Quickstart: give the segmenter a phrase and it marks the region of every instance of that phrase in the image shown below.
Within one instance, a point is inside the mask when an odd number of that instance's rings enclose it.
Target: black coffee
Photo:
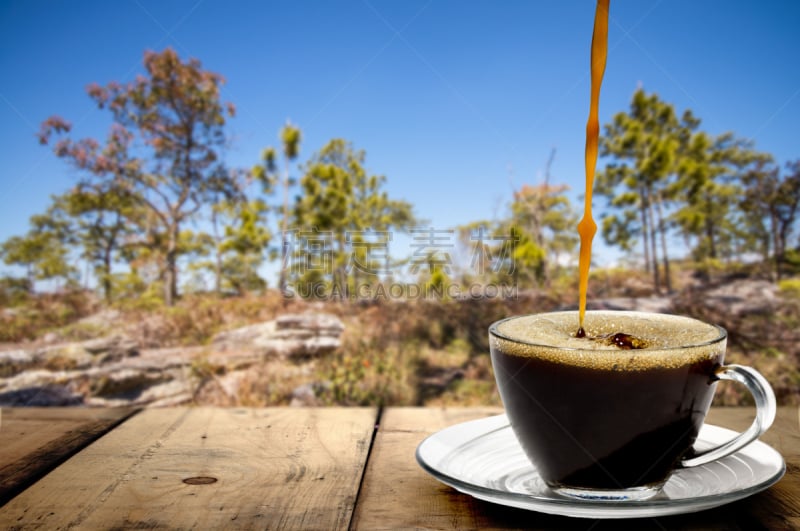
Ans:
[[[647,348],[634,350],[619,350],[612,342],[601,344],[568,336],[574,333],[577,313],[547,314],[547,320],[530,320],[539,316],[520,317],[499,323],[491,341],[492,362],[504,405],[518,439],[543,478],[551,485],[598,489],[621,489],[663,482],[679,459],[691,449],[712,399],[715,385],[714,371],[723,361],[725,342],[718,328],[696,321],[670,316],[642,322],[627,312],[590,312],[587,316],[587,334],[596,337],[619,333],[631,334]],[[677,350],[671,347],[685,344],[698,346]],[[563,349],[565,344],[582,351]],[[504,337],[526,341],[507,341]]]

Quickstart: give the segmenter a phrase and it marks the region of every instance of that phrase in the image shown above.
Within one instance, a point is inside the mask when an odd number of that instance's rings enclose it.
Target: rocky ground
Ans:
[[[271,368],[284,374],[310,372],[308,366],[316,358],[331,353],[340,347],[340,339],[344,326],[338,317],[324,313],[284,314],[276,319],[216,334],[209,345],[171,348],[145,348],[140,340],[125,330],[103,337],[80,342],[58,343],[58,335],[46,336],[42,342],[0,352],[0,406],[54,406],[77,405],[100,406],[171,406],[195,401],[198,396],[208,395],[212,386],[216,395],[238,397],[240,383]],[[113,328],[115,315],[91,316],[96,321],[104,321],[105,328]],[[307,390],[299,388],[297,400],[307,399]]]
[[[222,405],[262,405],[266,403],[313,405],[324,403],[322,396],[336,396],[331,386],[355,389],[358,372],[366,367],[383,380],[402,376],[402,369],[375,369],[370,352],[351,359],[343,346],[344,335],[358,336],[368,329],[374,336],[405,335],[402,326],[390,334],[389,328],[398,328],[397,319],[387,312],[376,325],[375,313],[383,311],[378,307],[351,311],[347,332],[343,320],[318,305],[271,319],[218,333],[202,345],[162,348],[152,340],[151,329],[159,325],[146,318],[130,323],[115,310],[104,310],[79,322],[84,329],[97,330],[99,335],[83,341],[64,341],[57,330],[36,341],[0,346],[0,406],[56,406],[61,405],[158,407],[191,403]],[[773,283],[755,280],[737,280],[700,291],[684,291],[669,297],[608,298],[591,301],[590,309],[637,310],[691,314],[726,327],[730,333],[728,361],[754,366],[768,377],[782,403],[800,403],[800,370],[797,363],[800,340],[795,314],[787,314],[787,305]],[[407,363],[416,373],[406,377],[414,389],[410,404],[445,403],[479,400],[490,392],[492,377],[486,356],[455,353],[451,346],[440,346],[436,357]],[[739,404],[748,397],[733,385],[726,385],[720,395],[720,403]],[[427,330],[441,326],[434,316],[416,317]],[[466,398],[462,393],[474,379],[481,394]],[[321,363],[340,376],[321,377],[318,368]],[[271,389],[280,389],[277,397],[264,397]],[[519,313],[518,307],[507,311]]]

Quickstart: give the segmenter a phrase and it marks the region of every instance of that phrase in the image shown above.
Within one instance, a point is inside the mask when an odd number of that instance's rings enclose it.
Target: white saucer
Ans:
[[[519,446],[504,414],[451,426],[428,437],[417,447],[416,458],[422,468],[442,482],[476,498],[504,505],[553,514],[589,518],[628,518],[661,516],[705,510],[741,499],[768,488],[779,480],[785,472],[785,463],[780,453],[758,440],[732,455],[707,465],[675,471],[659,495],[644,501],[606,501],[569,499],[555,493],[546,486]],[[712,425],[704,425],[695,444],[695,449],[702,450],[734,438],[736,432]]]

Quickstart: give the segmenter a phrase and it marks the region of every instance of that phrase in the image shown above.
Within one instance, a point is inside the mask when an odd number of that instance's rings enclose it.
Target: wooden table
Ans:
[[[175,408],[140,411],[83,409],[4,409],[0,418],[0,511],[0,529],[215,529],[219,528],[288,529],[511,529],[800,529],[800,428],[797,408],[780,408],[776,423],[762,439],[782,453],[787,463],[787,475],[769,490],[727,506],[695,514],[620,521],[573,519],[510,508],[479,501],[443,485],[421,470],[413,454],[422,438],[448,425],[499,413],[497,408],[432,409],[428,408],[345,408],[313,409],[291,408],[243,409]],[[708,422],[738,430],[748,426],[752,413],[749,409],[712,409]]]

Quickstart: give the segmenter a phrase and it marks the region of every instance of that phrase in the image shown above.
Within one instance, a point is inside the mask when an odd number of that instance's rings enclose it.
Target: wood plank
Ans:
[[[391,408],[384,411],[370,457],[354,517],[353,529],[515,529],[522,528],[547,529],[749,529],[755,523],[780,523],[781,517],[770,519],[765,513],[769,510],[778,510],[790,524],[798,508],[790,509],[785,505],[792,501],[784,496],[781,487],[787,479],[758,497],[761,501],[753,499],[720,508],[693,514],[631,520],[599,520],[573,519],[511,508],[477,500],[440,483],[423,471],[416,462],[414,454],[417,445],[427,436],[449,425],[500,413],[502,409],[490,408],[448,409]],[[773,430],[765,438],[787,456],[800,450],[797,441],[797,409],[786,408],[781,410]],[[738,424],[730,427],[746,427],[752,418],[747,408],[714,413],[709,420],[720,425]],[[771,509],[757,508],[766,499]]]
[[[78,454],[0,510],[0,528],[12,526],[17,529],[76,527],[92,529],[129,528],[251,528],[342,529],[348,527],[378,413],[372,408],[303,409],[299,408],[238,409],[177,408],[145,410]]]
[[[0,411],[0,506],[78,451],[92,442],[134,413],[134,409],[126,408],[104,409],[72,408],[5,408]]]
[[[774,424],[760,439],[780,452],[786,462],[787,472],[783,479],[767,491],[760,493],[733,505],[741,522],[757,522],[760,527],[771,530],[788,529],[800,529],[800,409],[792,407],[780,407]],[[737,430],[743,430],[751,423],[754,415],[755,408],[714,408],[709,414],[707,421],[711,423]]]

